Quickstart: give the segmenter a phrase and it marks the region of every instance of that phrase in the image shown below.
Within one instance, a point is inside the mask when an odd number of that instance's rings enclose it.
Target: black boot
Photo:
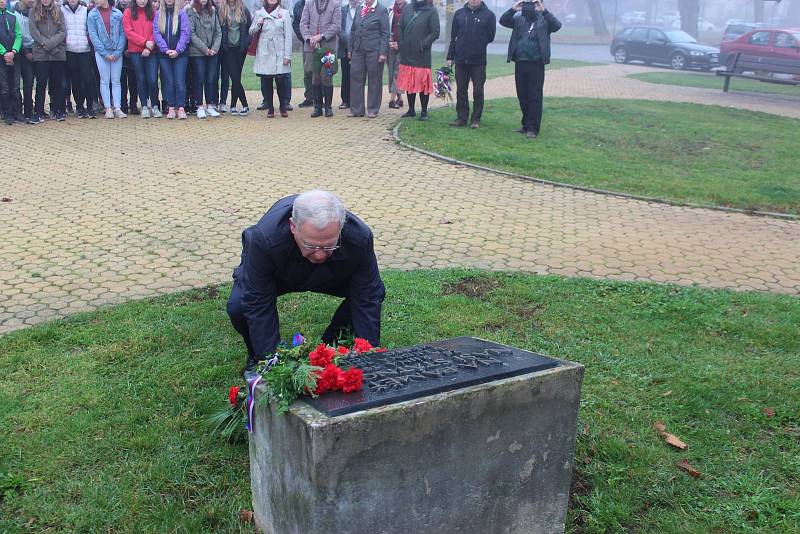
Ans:
[[[311,118],[319,117],[323,115],[322,106],[322,99],[323,101],[322,92],[322,85],[313,85],[312,89],[314,104],[314,110],[311,115]]]
[[[323,93],[324,107],[324,111],[325,117],[333,117],[332,105],[333,97],[333,86],[323,86],[322,89]]]

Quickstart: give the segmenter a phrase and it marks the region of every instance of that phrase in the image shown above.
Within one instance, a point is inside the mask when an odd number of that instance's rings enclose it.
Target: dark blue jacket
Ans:
[[[309,291],[349,298],[354,336],[364,338],[377,347],[380,341],[381,306],[385,293],[384,285],[380,277],[373,247],[373,234],[365,223],[349,211],[341,235],[340,246],[325,263],[313,264],[303,257],[290,230],[289,221],[296,194],[282,199],[272,206],[256,225],[245,229],[242,235],[242,252],[240,265],[234,270],[233,277],[242,290],[241,307],[248,325],[253,351],[260,358],[273,353],[280,340],[276,298],[283,293]],[[298,328],[304,325],[293,325]]]
[[[488,44],[494,41],[496,30],[496,19],[494,14],[483,1],[478,8],[474,11],[467,5],[459,9],[454,13],[451,30],[451,38],[447,55],[447,60],[453,60],[456,64],[487,65],[486,53]]]
[[[538,12],[534,20],[536,34],[542,58],[544,64],[549,64],[551,55],[550,34],[558,31],[561,27],[560,21],[551,13],[546,9],[542,12]],[[519,33],[526,31],[530,25],[530,21],[526,21],[520,13],[516,12],[512,9],[508,9],[501,17],[499,22],[501,26],[512,28],[512,35],[509,42],[507,62],[514,61],[514,55],[519,38]]]

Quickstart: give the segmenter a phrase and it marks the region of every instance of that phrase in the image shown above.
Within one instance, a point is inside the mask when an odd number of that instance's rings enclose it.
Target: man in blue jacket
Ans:
[[[528,139],[535,139],[539,134],[542,116],[543,88],[545,73],[545,65],[550,62],[550,34],[561,29],[561,24],[555,16],[544,8],[543,0],[517,0],[510,9],[502,15],[499,22],[502,26],[513,29],[509,42],[507,62],[514,61],[516,90],[522,115],[522,126],[516,132],[527,135]]]
[[[285,293],[310,291],[344,298],[322,337],[323,342],[333,343],[347,330],[378,347],[380,340],[381,309],[385,289],[379,273],[373,246],[373,234],[366,224],[344,208],[340,199],[331,192],[315,190],[283,198],[272,206],[256,225],[245,229],[242,235],[243,247],[240,264],[233,272],[234,284],[226,310],[234,327],[244,339],[249,354],[244,372],[252,371],[256,364],[273,354],[280,340],[277,297]]]
[[[456,107],[457,118],[450,126],[463,127],[469,123],[472,128],[479,128],[484,104],[484,86],[486,79],[487,47],[494,39],[496,31],[496,19],[494,14],[482,0],[468,0],[466,5],[454,13],[451,31],[451,38],[447,55],[448,65],[455,65],[455,75],[457,87]],[[471,80],[473,85],[473,111],[470,119],[469,115],[468,87]]]

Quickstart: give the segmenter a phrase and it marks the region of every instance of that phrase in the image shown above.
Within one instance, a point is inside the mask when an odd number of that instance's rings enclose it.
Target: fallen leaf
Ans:
[[[239,518],[240,522],[247,523],[248,523],[252,522],[253,518],[253,512],[249,510],[240,510],[239,514]]]
[[[35,517],[31,517],[25,524],[24,526],[27,528],[29,528],[35,523],[36,519]]]
[[[771,407],[766,407],[762,409],[762,412],[765,416],[770,417],[774,417],[776,413],[775,409]]]
[[[662,397],[667,397],[673,394],[672,390],[670,390],[662,394]]]
[[[7,196],[3,196],[2,198],[2,202],[13,202],[15,198]]]
[[[749,314],[749,312],[747,308],[744,308],[742,311],[742,315],[743,317],[747,317]]]
[[[700,478],[702,474],[689,463],[688,459],[682,459],[677,465],[678,468],[683,470],[687,472],[691,477],[696,478]]]
[[[664,440],[670,445],[681,450],[684,450],[689,446],[673,434],[667,433],[664,423],[661,421],[657,421],[654,425],[655,429]]]
[[[583,462],[585,465],[589,465],[591,463],[591,459],[588,457],[584,457]]]
[[[452,222],[451,220],[446,218],[442,218],[441,220],[440,218],[439,224],[453,224],[453,220]]]

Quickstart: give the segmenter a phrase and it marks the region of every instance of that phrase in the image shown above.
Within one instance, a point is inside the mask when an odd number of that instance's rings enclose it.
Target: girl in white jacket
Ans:
[[[80,118],[96,118],[93,106],[93,102],[97,100],[96,90],[97,86],[93,65],[93,57],[89,40],[87,25],[88,8],[77,0],[66,0],[61,8],[64,19],[66,34],[66,76],[70,83],[76,104],[76,115]],[[65,98],[69,102],[69,95],[65,93]]]

